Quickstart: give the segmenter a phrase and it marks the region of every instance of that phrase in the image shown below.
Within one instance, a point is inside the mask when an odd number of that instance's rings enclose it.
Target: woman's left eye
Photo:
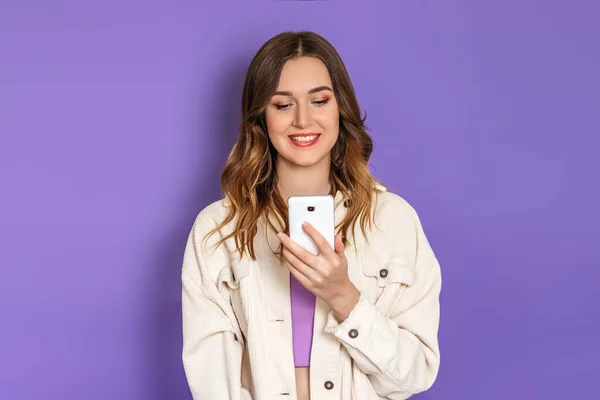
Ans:
[[[281,104],[277,105],[276,103],[275,107],[279,110],[286,110],[290,108],[294,104]],[[317,101],[313,101],[312,103],[318,106],[322,106],[328,103],[329,101],[329,99],[325,99],[323,100]]]

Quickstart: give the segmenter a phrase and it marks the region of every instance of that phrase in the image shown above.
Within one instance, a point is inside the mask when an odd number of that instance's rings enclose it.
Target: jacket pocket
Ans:
[[[247,319],[248,311],[243,289],[244,281],[249,275],[251,265],[247,262],[241,262],[222,269],[219,276],[219,290],[227,292],[235,317],[237,323],[235,327],[237,340],[245,347],[248,325]]]
[[[223,268],[220,273],[218,280],[220,285],[225,284],[231,289],[236,290],[240,288],[240,283],[244,278],[248,276],[249,272],[249,266],[247,262],[242,262],[240,263],[234,263],[232,266]]]
[[[365,253],[360,256],[361,261],[360,264],[364,283],[365,281],[364,293],[370,301],[385,312],[390,311],[399,300],[406,288],[412,285],[415,279],[415,274],[414,263],[402,256],[395,256],[383,258],[374,254]]]
[[[368,277],[374,278],[377,286],[383,288],[391,284],[403,284],[409,286],[414,282],[415,275],[415,271],[412,263],[405,259],[399,256],[392,257],[386,260],[372,254],[363,254],[361,257],[361,266],[363,274]]]

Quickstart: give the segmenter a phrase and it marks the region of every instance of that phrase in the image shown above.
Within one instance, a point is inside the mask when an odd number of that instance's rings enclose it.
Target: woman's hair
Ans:
[[[362,117],[352,84],[343,62],[334,47],[320,35],[312,32],[282,32],[268,40],[259,50],[250,63],[243,88],[242,99],[242,115],[238,139],[231,151],[221,176],[221,184],[225,197],[229,202],[227,217],[206,236],[208,237],[235,220],[235,226],[232,232],[220,239],[216,246],[233,236],[240,256],[246,251],[255,259],[254,238],[257,232],[259,220],[263,218],[271,229],[277,230],[271,217],[288,233],[287,206],[277,189],[277,174],[275,169],[277,153],[269,139],[266,125],[265,110],[277,88],[283,66],[288,60],[302,56],[310,56],[320,59],[326,66],[329,72],[340,113],[339,134],[337,141],[331,151],[331,170],[330,174],[331,194],[335,196],[338,189],[349,201],[347,215],[343,222],[336,227],[346,246],[349,228],[354,232],[356,222],[360,219],[360,226],[364,234],[366,225],[372,222],[371,210],[375,181],[368,168],[368,163],[373,147],[373,141],[367,133],[365,124],[366,116]]]

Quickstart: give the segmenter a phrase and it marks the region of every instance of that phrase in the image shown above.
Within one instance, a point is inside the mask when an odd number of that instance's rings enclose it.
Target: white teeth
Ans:
[[[301,136],[303,137],[297,136],[290,136],[291,139],[295,141],[308,142],[313,140],[319,135],[313,135],[309,136]]]

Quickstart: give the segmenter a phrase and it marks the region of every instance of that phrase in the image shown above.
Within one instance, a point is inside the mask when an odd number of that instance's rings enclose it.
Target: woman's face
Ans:
[[[317,58],[305,56],[289,60],[284,64],[275,95],[271,99],[266,109],[266,121],[269,138],[278,153],[278,163],[283,162],[292,166],[302,166],[306,167],[321,164],[329,166],[330,162],[330,152],[337,140],[339,132],[339,108],[332,89],[333,87],[329,73],[324,63]]]

